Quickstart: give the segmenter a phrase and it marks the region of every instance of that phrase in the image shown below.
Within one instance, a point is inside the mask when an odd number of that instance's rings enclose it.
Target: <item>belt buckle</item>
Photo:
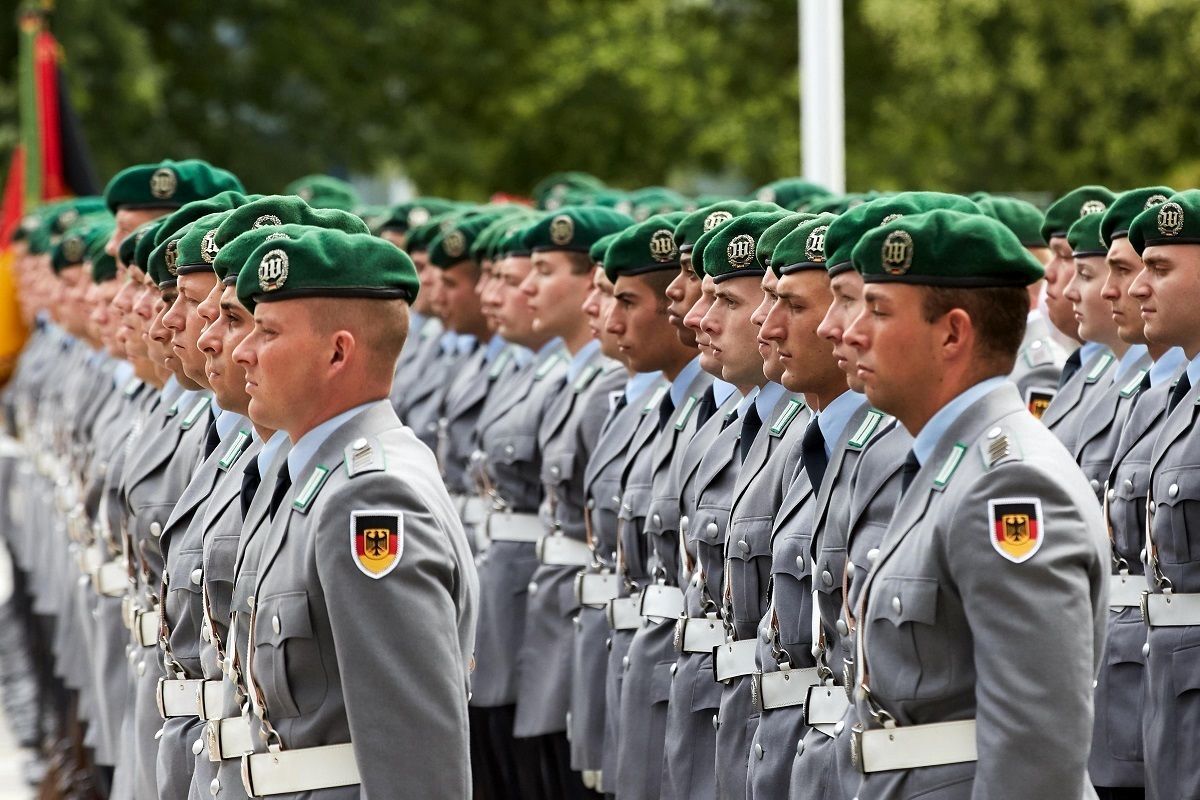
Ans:
[[[168,678],[159,678],[156,688],[156,704],[161,717],[165,720],[167,719],[167,715],[165,707],[165,698],[164,696],[165,682]]]
[[[1148,604],[1150,592],[1147,590],[1141,592],[1140,596],[1139,605],[1141,615],[1143,623],[1149,625],[1150,623],[1150,617]]]
[[[241,757],[241,775],[242,783],[248,797],[258,797],[254,790],[252,775],[251,762],[252,754],[248,754]]]
[[[865,774],[865,767],[862,756],[862,739],[864,730],[861,724],[857,723],[851,727],[850,738],[850,751],[852,764],[858,772]]]
[[[752,703],[755,709],[761,713],[763,710],[763,703],[762,684],[763,674],[759,672],[751,673],[751,685]]]
[[[210,762],[218,762],[222,760],[222,754],[220,744],[220,720],[215,720],[206,722],[205,733]]]
[[[681,617],[675,621],[673,641],[674,648],[677,653],[682,654],[685,642],[686,632],[687,626],[689,619],[685,617]]]
[[[576,574],[574,584],[576,602],[583,606],[584,588],[585,576],[589,573],[585,570],[582,570]]]

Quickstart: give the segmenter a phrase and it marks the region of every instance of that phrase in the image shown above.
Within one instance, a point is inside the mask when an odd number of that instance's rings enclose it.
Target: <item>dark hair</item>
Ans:
[[[589,274],[595,266],[588,252],[580,252],[564,250],[560,252],[566,257],[569,262],[572,275],[578,275]]]
[[[977,334],[978,356],[989,361],[994,361],[998,374],[1008,374],[1012,369],[1024,336],[1029,308],[1029,295],[1026,287],[1012,287],[977,289],[937,287],[926,287],[921,309],[926,322],[932,322],[956,308],[964,310],[970,318]]]

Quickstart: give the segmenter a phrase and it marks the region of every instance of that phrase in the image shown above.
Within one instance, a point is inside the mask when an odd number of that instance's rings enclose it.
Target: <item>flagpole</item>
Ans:
[[[798,0],[800,64],[802,175],[840,194],[845,192],[843,39],[843,0]]]

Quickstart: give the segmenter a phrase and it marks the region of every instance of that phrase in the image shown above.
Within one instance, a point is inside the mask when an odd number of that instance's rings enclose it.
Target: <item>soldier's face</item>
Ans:
[[[178,276],[176,299],[163,317],[163,323],[170,331],[172,348],[181,365],[183,372],[194,381],[202,386],[208,387],[208,380],[205,370],[205,356],[196,343],[207,321],[200,313],[200,307],[207,299],[217,283],[215,274],[211,272],[199,272]],[[215,317],[215,308],[210,307],[210,314]]]
[[[1050,321],[1058,330],[1069,337],[1078,341],[1078,327],[1070,301],[1064,295],[1065,289],[1074,272],[1072,250],[1064,237],[1054,237],[1049,244],[1053,256],[1045,268],[1045,294],[1047,310]]]
[[[508,258],[498,264],[498,277],[496,285],[496,292],[498,304],[495,311],[497,330],[507,341],[533,348],[539,348],[549,339],[533,332],[533,315],[528,305],[528,298],[520,289],[520,285],[532,268],[530,258]]]
[[[763,363],[757,347],[757,330],[749,320],[763,299],[759,281],[752,278],[734,278],[715,285],[713,302],[701,321],[701,329],[708,335],[713,358],[721,366],[721,379],[740,387],[760,385],[764,382]]]
[[[1138,300],[1130,295],[1129,290],[1134,280],[1143,268],[1141,259],[1130,243],[1127,236],[1113,240],[1107,256],[1108,274],[1101,294],[1111,305],[1112,315],[1121,339],[1130,344],[1147,344]]]
[[[832,354],[832,345],[829,339],[819,334],[819,327],[829,307],[832,298],[828,274],[822,269],[797,271],[781,277],[776,288],[777,299],[771,310],[782,318],[775,326],[787,330],[784,338],[776,340],[783,366],[782,384],[790,391],[815,394],[822,402],[832,398],[827,396],[832,392],[835,397],[845,389],[844,379]]]
[[[574,270],[572,261],[565,253],[557,252],[535,253],[532,258],[532,268],[520,287],[529,299],[529,305],[534,317],[534,329],[551,337],[560,336],[569,337],[579,328],[581,320],[579,311],[591,287],[593,268],[577,274]]]
[[[476,288],[482,311],[487,319],[491,328],[495,330],[498,323],[496,316],[500,301],[498,292],[499,288],[497,265],[492,262],[486,262],[482,270],[482,276]]]
[[[412,307],[413,311],[424,314],[434,314],[438,313],[433,301],[436,293],[438,276],[438,270],[429,264],[427,251],[417,251],[410,254],[417,272],[420,283],[420,288],[416,301]]]
[[[487,331],[487,323],[482,311],[478,296],[475,291],[478,275],[476,266],[470,262],[462,262],[448,269],[441,270],[438,298],[437,302],[447,328],[461,334],[473,334],[483,338]]]
[[[763,300],[751,316],[751,322],[758,330],[757,345],[760,356],[763,360],[763,371],[766,379],[777,383],[782,380],[784,369],[779,353],[777,341],[763,336],[763,327],[777,298],[776,289],[779,282],[773,271],[769,270],[764,275],[760,284],[763,294]]]
[[[702,281],[693,270],[691,252],[680,253],[680,271],[666,288],[666,295],[669,301],[667,310],[669,323],[675,327],[678,338],[686,347],[697,347],[697,330],[683,323],[689,312],[698,302],[702,293]]]
[[[832,279],[830,284],[832,299],[824,318],[818,328],[818,334],[830,341],[833,346],[833,355],[838,367],[844,372],[849,389],[859,392],[864,391],[864,384],[858,373],[858,362],[856,350],[845,342],[845,331],[862,310],[863,281],[861,276],[857,271],[851,270],[841,273]]]
[[[1129,292],[1139,301],[1140,313],[1145,325],[1145,336],[1151,342],[1162,347],[1181,346],[1189,360],[1200,354],[1200,327],[1196,321],[1196,310],[1200,305],[1200,245],[1147,246],[1142,254],[1144,269],[1133,281]]]
[[[148,321],[152,315],[154,304],[150,296],[150,290],[146,285],[140,271],[130,267],[129,296],[128,308],[121,314],[120,326],[117,335],[122,342],[127,355],[131,361],[148,358],[145,335]],[[115,301],[113,307],[118,307]]]
[[[248,414],[249,397],[246,391],[246,377],[244,368],[232,359],[232,352],[246,337],[253,328],[254,319],[238,301],[235,286],[217,286],[216,293],[217,314],[199,337],[198,345],[205,357],[206,376],[220,407],[241,414]]]
[[[162,289],[162,296],[155,310],[155,314],[147,329],[148,337],[148,353],[159,360],[160,365],[173,375],[185,389],[192,390],[202,388],[184,370],[177,353],[172,346],[172,332],[164,323],[164,317],[177,299],[177,290],[173,288]]]
[[[606,332],[616,340],[621,359],[634,372],[648,372],[663,369],[665,360],[674,356],[678,345],[675,330],[668,322],[665,311],[665,302],[653,285],[637,276],[618,276],[613,288],[613,302],[607,317]]]
[[[325,398],[313,395],[312,386],[321,385],[330,363],[328,340],[314,324],[311,311],[302,300],[284,300],[255,305],[253,330],[233,349],[232,358],[245,372],[245,388],[249,397],[248,414],[255,424],[269,429],[286,431],[294,442],[307,430],[313,416],[313,403],[323,403]]]
[[[595,269],[593,279],[593,288],[585,300],[582,310],[588,319],[588,326],[592,336],[600,342],[601,352],[606,356],[629,364],[621,352],[617,336],[608,329],[608,318],[615,303],[613,286],[602,269]]]
[[[131,210],[122,208],[117,211],[115,217],[115,227],[111,236],[105,247],[105,252],[116,259],[118,249],[122,241],[140,226],[150,221],[165,215],[168,210],[160,209]]]
[[[1107,276],[1107,268],[1103,257],[1075,258],[1074,274],[1066,286],[1065,296],[1071,302],[1078,327],[1078,337],[1084,340],[1111,345],[1116,338],[1116,325],[1112,315],[1112,305],[1101,295]]]
[[[683,320],[688,330],[692,331],[693,337],[700,354],[700,363],[703,370],[717,377],[721,377],[721,363],[714,358],[710,337],[703,329],[701,323],[714,302],[715,298],[715,286],[711,277],[705,276],[701,282],[701,292],[695,303],[685,314]]]
[[[118,281],[114,279],[98,284],[93,283],[88,294],[88,300],[91,310],[89,318],[95,337],[102,343],[109,354],[118,358],[124,357],[124,349],[116,339],[115,335],[120,319],[113,313],[112,300],[117,291]]]

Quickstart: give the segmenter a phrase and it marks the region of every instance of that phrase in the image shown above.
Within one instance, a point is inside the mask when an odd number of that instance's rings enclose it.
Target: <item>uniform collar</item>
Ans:
[[[572,357],[569,363],[567,371],[567,383],[573,385],[580,375],[588,362],[600,348],[600,342],[596,339],[591,339],[576,353]]]
[[[120,388],[128,384],[134,375],[134,369],[133,365],[126,361],[119,361],[114,367],[112,375],[113,383],[115,387]]]
[[[1147,354],[1148,350],[1146,346],[1141,344],[1135,344],[1130,346],[1124,355],[1119,359],[1117,367],[1113,375],[1113,384],[1117,383],[1126,379],[1135,364]]]
[[[700,371],[700,359],[698,354],[684,367],[672,382],[669,392],[674,407],[679,408],[683,402],[686,391]]]
[[[711,386],[714,396],[715,409],[723,406],[728,399],[737,391],[736,386],[719,378],[715,378]]]
[[[182,395],[183,390],[176,377],[173,375],[168,378],[160,392],[162,402],[169,404],[173,403]]]
[[[288,443],[288,437],[285,431],[276,431],[263,445],[257,456],[257,462],[260,476],[266,473],[273,462],[276,456]]]
[[[1079,349],[1081,360],[1081,366],[1087,364],[1091,359],[1102,351],[1106,349],[1104,345],[1098,342],[1087,341],[1082,344]]]
[[[1155,386],[1172,377],[1187,364],[1186,356],[1181,348],[1177,346],[1169,349],[1151,366],[1149,373],[1151,387]]]
[[[736,407],[737,419],[744,419],[746,414],[756,398],[759,391],[757,386],[749,392],[741,397]]]
[[[442,355],[452,355],[456,350],[457,334],[451,331],[446,331],[439,337],[439,348]]]
[[[221,412],[215,419],[216,429],[220,440],[223,440],[235,430],[239,428],[250,426],[249,420],[244,416],[230,412]],[[215,402],[212,407],[216,411]]]
[[[851,417],[867,402],[865,395],[848,389],[832,401],[815,416],[825,442],[826,456],[832,455],[832,447],[840,438]]]
[[[994,376],[972,386],[950,401],[935,413],[915,438],[912,450],[918,461],[923,465],[932,453],[943,435],[971,405],[1007,381],[1007,376]]]
[[[769,418],[772,410],[786,391],[782,385],[774,382],[768,381],[759,390],[755,398],[755,404],[760,420],[765,421]]]
[[[1200,357],[1189,361],[1186,371],[1189,381],[1192,386],[1200,385]]]
[[[487,344],[484,357],[486,363],[490,365],[506,346],[507,342],[498,334],[494,334]]]
[[[632,402],[643,394],[657,381],[662,377],[661,371],[637,373],[632,374],[625,385],[624,394],[627,403]]]
[[[308,466],[308,462],[315,456],[319,448],[343,425],[378,401],[370,401],[336,415],[310,430],[297,441],[288,454],[287,463],[289,474],[294,483]]]
[[[476,348],[478,344],[478,338],[472,334],[456,334],[455,349],[458,355],[463,356],[471,354]]]

